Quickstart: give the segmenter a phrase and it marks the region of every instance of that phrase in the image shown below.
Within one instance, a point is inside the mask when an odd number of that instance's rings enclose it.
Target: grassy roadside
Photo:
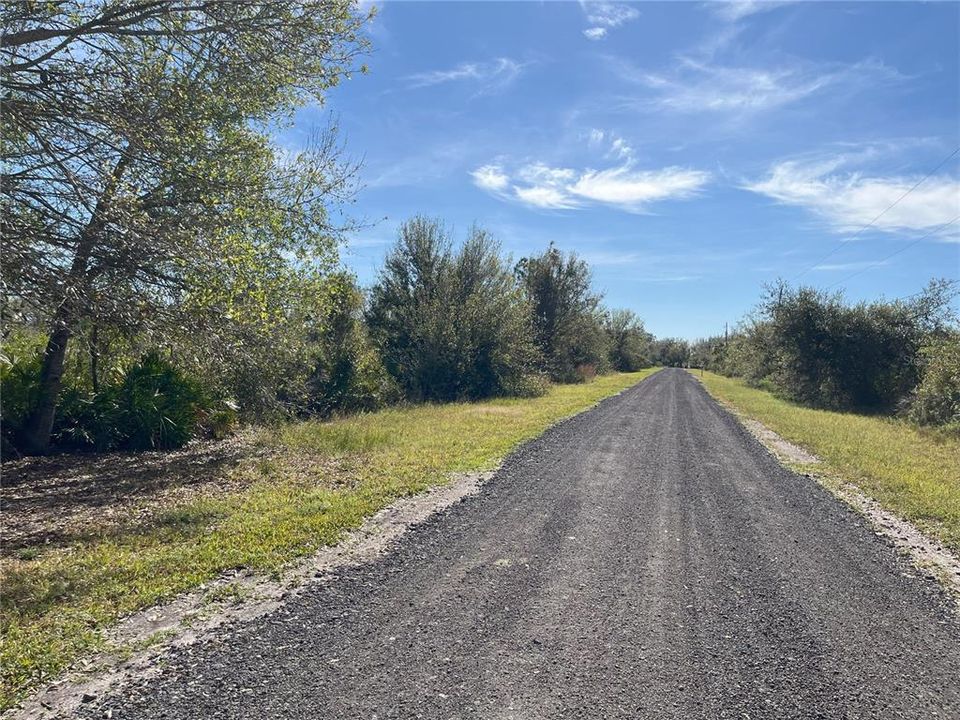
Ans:
[[[960,554],[960,438],[923,430],[895,419],[810,409],[777,398],[769,392],[748,387],[742,381],[709,373],[695,375],[713,396],[728,403],[747,416],[757,420],[788,440],[810,451],[825,461],[827,474],[853,482],[888,509],[913,522],[924,531],[938,538],[955,552]]]
[[[10,706],[31,687],[49,679],[80,654],[91,651],[102,642],[99,631],[122,616],[170,598],[214,578],[224,570],[241,567],[278,574],[288,562],[337,541],[342,534],[391,501],[442,482],[450,473],[492,468],[517,445],[542,433],[552,424],[630,386],[655,371],[646,372],[602,376],[588,384],[553,387],[544,397],[393,409],[327,423],[307,422],[262,432],[257,441],[277,450],[265,459],[251,460],[232,472],[253,473],[253,483],[245,490],[227,495],[198,498],[106,534],[43,550],[35,558],[3,559],[0,601],[0,666],[2,670],[0,710]]]

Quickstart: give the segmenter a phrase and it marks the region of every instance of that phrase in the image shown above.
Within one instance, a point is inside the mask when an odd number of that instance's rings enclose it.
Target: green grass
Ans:
[[[4,561],[0,607],[2,627],[0,710],[11,705],[33,686],[51,678],[77,656],[103,645],[100,631],[119,618],[187,591],[231,568],[245,567],[276,575],[293,560],[339,540],[344,533],[393,500],[443,482],[453,472],[492,469],[517,445],[542,433],[548,426],[632,385],[654,372],[603,375],[589,384],[552,387],[544,397],[401,408],[324,423],[305,422],[262,432],[258,442],[280,449],[268,459],[250,460],[237,472],[252,473],[253,483],[244,491],[223,496],[199,498],[160,513],[149,520],[102,537],[78,541],[73,545]]]
[[[854,483],[888,509],[913,522],[956,552],[960,552],[960,437],[946,433],[921,429],[897,419],[811,409],[777,398],[769,392],[748,387],[741,381],[706,372],[701,379],[709,392],[719,399],[728,403],[747,416],[759,421],[783,437],[820,457],[828,467],[815,471],[828,481],[847,480]]]

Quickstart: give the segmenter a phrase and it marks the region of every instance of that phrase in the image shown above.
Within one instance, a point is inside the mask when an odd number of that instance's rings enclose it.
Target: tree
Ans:
[[[89,1],[53,3],[13,2],[4,7],[2,234],[3,246],[4,317],[46,326],[49,337],[43,358],[39,399],[26,424],[22,440],[27,451],[42,452],[47,446],[56,408],[67,347],[82,327],[109,325],[130,332],[158,332],[182,327],[187,309],[197,323],[206,317],[240,324],[254,314],[258,324],[290,315],[279,289],[303,278],[310,282],[335,259],[338,228],[326,208],[350,197],[352,168],[341,163],[339,149],[328,133],[296,157],[283,161],[270,144],[269,132],[303,102],[322,101],[326,90],[349,74],[366,43],[359,33],[364,21],[345,0],[245,3],[211,0],[204,3]]]
[[[956,293],[955,285],[948,281],[934,281],[923,292],[905,301],[847,304],[840,293],[831,294],[808,287],[792,288],[782,282],[769,287],[760,308],[773,361],[770,378],[780,393],[793,400],[817,406],[842,409],[892,410],[905,401],[920,381],[924,364],[922,349],[948,334],[956,319],[950,304]]]
[[[355,277],[342,272],[334,275],[327,284],[331,299],[324,314],[316,324],[310,339],[313,350],[312,369],[308,382],[308,395],[307,408],[313,413],[324,416],[339,412],[351,412],[373,410],[397,398],[398,388],[386,370],[363,321],[363,294],[356,284]]]
[[[912,393],[909,410],[909,417],[918,424],[953,425],[956,429],[960,429],[960,332],[955,332],[946,337],[936,339],[930,346],[923,348],[924,367],[921,381]]]
[[[610,343],[610,363],[616,369],[623,372],[631,372],[649,366],[652,336],[645,331],[642,321],[631,310],[619,309],[611,311],[606,315],[604,324]]]
[[[499,254],[499,247],[487,232],[474,226],[462,246],[455,252],[450,235],[440,222],[417,216],[401,226],[397,243],[386,259],[371,294],[367,320],[388,369],[410,400],[446,400],[512,394],[528,390],[537,355],[527,335],[529,318],[527,308],[514,277]]]
[[[589,266],[574,253],[566,255],[552,245],[543,254],[521,259],[515,269],[531,308],[533,339],[544,359],[547,372],[553,380],[564,382],[581,380],[583,372],[604,370],[607,362],[608,341],[603,329],[600,304],[601,296],[592,292]]]
[[[690,346],[685,340],[677,338],[658,339],[653,345],[652,354],[653,364],[671,367],[683,367],[688,364],[690,357]]]

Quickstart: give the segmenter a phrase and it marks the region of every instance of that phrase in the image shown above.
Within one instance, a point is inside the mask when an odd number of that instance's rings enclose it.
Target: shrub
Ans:
[[[450,236],[440,222],[418,217],[402,225],[397,243],[388,257],[372,290],[367,319],[385,365],[408,399],[439,401],[505,395],[525,383],[525,378],[536,371],[536,350],[528,337],[529,313],[515,279],[500,256],[498,246],[487,233],[475,226],[462,246],[454,252]]]
[[[614,310],[605,316],[604,327],[609,340],[609,358],[610,364],[614,369],[624,372],[632,372],[649,366],[652,337],[645,330],[642,322],[631,310]]]
[[[100,452],[115,449],[125,441],[125,423],[119,402],[120,394],[116,386],[108,386],[96,393],[87,392],[69,385],[62,391],[52,435],[52,445],[57,448],[90,449]]]
[[[913,393],[908,412],[909,418],[921,425],[955,425],[960,427],[960,334],[953,335],[923,349],[923,355],[926,361],[921,381]]]
[[[913,302],[877,302],[847,305],[839,294],[830,295],[812,288],[792,289],[783,284],[770,288],[760,308],[765,318],[766,342],[774,358],[770,378],[781,395],[798,402],[826,408],[891,411],[901,404],[918,384],[923,365],[921,349],[933,337],[942,334],[949,323],[952,292],[949,283],[934,283]]]
[[[399,390],[396,383],[387,371],[376,349],[370,339],[362,319],[363,297],[352,276],[341,274],[332,280],[332,298],[327,315],[323,320],[317,340],[312,372],[308,381],[308,410],[324,417],[339,412],[371,411],[399,398]]]
[[[239,415],[236,404],[230,402],[223,402],[220,407],[201,412],[198,424],[201,433],[208,438],[219,440],[232,435],[236,430],[239,424]]]
[[[600,304],[601,296],[592,291],[589,265],[574,253],[564,254],[552,245],[544,253],[521,259],[514,270],[530,308],[530,324],[534,342],[542,357],[544,369],[551,379],[560,382],[577,382],[581,380],[577,370],[578,366],[588,364],[603,372],[608,369],[610,340],[603,326],[603,313]]]
[[[0,365],[0,432],[2,432],[2,452],[4,460],[19,456],[17,449],[19,434],[25,420],[39,398],[39,380],[42,362],[42,356],[38,351],[22,357],[5,357]]]
[[[129,369],[118,389],[118,404],[124,437],[123,445],[130,449],[164,449],[180,447],[196,435],[202,413],[206,405],[199,383],[187,376],[153,351],[144,356],[141,361]]]

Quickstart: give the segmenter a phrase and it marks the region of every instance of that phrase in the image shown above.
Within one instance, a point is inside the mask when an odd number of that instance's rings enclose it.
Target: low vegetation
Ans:
[[[540,397],[394,408],[328,422],[306,421],[260,431],[257,442],[269,452],[230,471],[248,475],[249,486],[238,492],[202,496],[108,530],[89,529],[89,534],[59,544],[45,545],[3,560],[2,645],[3,690],[0,706],[8,706],[30,687],[50,677],[79,654],[99,645],[101,629],[120,617],[193,588],[230,568],[245,567],[264,572],[280,572],[289,561],[336,541],[348,529],[393,500],[442,482],[450,473],[492,468],[517,444],[541,434],[549,425],[586,409],[603,398],[627,388],[653,371],[605,375],[590,383],[553,387]]]
[[[940,430],[918,428],[901,419],[809,408],[779,397],[768,391],[751,387],[745,381],[706,372],[700,378],[710,393],[821,458],[829,466],[826,470],[854,483],[882,504],[942,541],[955,552],[960,553],[960,437]]]
[[[792,288],[782,283],[771,286],[759,306],[732,335],[707,339],[691,346],[687,363],[733,377],[743,378],[751,386],[769,389],[778,396],[810,407],[904,417],[922,425],[936,425],[958,430],[960,417],[960,329],[952,302],[957,295],[957,284],[948,280],[932,281],[926,289],[905,300],[847,303],[842,296],[806,287]]]

